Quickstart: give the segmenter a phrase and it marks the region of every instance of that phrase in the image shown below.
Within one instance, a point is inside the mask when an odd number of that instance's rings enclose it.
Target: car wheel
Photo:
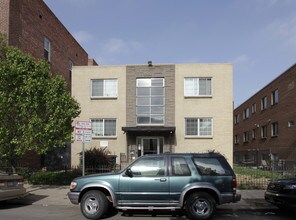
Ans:
[[[89,191],[84,194],[81,200],[81,204],[80,205],[81,211],[84,216],[89,219],[98,219],[102,217],[106,212],[108,207],[108,201],[104,193],[103,193],[99,191],[91,190],[93,191]]]
[[[213,214],[214,213],[216,208],[216,204],[212,196],[211,196],[207,193],[202,192],[198,192],[198,193],[191,194],[186,201],[185,207],[187,214],[190,219],[199,220],[209,219]]]

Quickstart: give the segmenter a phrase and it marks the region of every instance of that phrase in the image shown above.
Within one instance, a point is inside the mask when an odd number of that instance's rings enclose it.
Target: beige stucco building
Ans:
[[[151,62],[146,65],[98,66],[77,66],[73,68],[72,83],[72,93],[81,106],[81,116],[74,121],[91,121],[92,127],[92,142],[85,144],[85,148],[96,147],[106,147],[112,155],[116,155],[116,162],[123,166],[140,156],[144,154],[155,154],[167,152],[205,152],[214,150],[223,154],[232,165],[233,153],[232,143],[233,133],[233,123],[232,64],[153,64]],[[73,142],[71,152],[72,166],[79,165],[79,153],[82,149],[82,142]]]

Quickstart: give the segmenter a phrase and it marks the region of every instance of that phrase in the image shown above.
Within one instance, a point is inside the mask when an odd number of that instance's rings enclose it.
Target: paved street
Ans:
[[[67,197],[68,187],[66,186],[57,187],[47,186],[28,186],[27,187],[28,194],[25,198],[14,200],[4,203],[0,203],[0,219],[27,220],[53,220],[72,220],[85,219],[81,214],[79,206],[71,204]],[[216,215],[211,219],[215,220],[224,219],[256,220],[290,220],[294,219],[295,213],[285,213],[281,212],[275,207],[265,202],[263,198],[264,192],[263,190],[245,190],[240,192],[243,198],[239,203],[233,204],[229,204],[218,206]],[[156,220],[160,219],[165,220],[178,220],[187,219],[185,214],[182,212],[173,212],[161,211],[157,212],[139,211],[119,212],[115,210],[112,210],[105,219],[116,220],[130,219],[133,220],[144,220],[152,218]]]

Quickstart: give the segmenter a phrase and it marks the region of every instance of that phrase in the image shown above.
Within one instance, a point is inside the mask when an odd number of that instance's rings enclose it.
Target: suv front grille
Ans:
[[[284,185],[277,183],[270,183],[268,186],[267,190],[270,191],[274,192],[279,193],[283,191]]]

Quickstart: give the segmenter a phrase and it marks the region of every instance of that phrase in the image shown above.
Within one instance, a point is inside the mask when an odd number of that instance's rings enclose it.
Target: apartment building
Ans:
[[[51,67],[51,71],[55,74],[59,74],[63,76],[70,88],[72,69],[72,65],[88,65],[88,55],[85,51],[68,31],[64,26],[44,2],[43,0],[0,0],[0,33],[7,35],[8,44],[17,47],[26,53],[28,53],[39,59],[44,59],[48,61]]]
[[[86,149],[93,147],[108,149],[116,158],[116,163],[124,166],[138,157],[145,154],[157,154],[167,152],[201,152],[214,151],[222,153],[232,165],[233,153],[232,146],[233,124],[232,64],[153,64],[149,61],[147,65],[94,66],[77,66],[73,67],[72,86],[72,93],[81,106],[81,116],[74,121],[91,121],[92,127],[92,142],[84,144]],[[73,142],[72,147],[72,166],[79,165],[79,154],[83,148],[81,142]]]
[[[272,161],[278,161],[277,165],[283,164],[289,161],[296,161],[296,140],[294,123],[296,122],[296,63],[263,88],[234,110],[234,163],[259,166],[267,166]]]

